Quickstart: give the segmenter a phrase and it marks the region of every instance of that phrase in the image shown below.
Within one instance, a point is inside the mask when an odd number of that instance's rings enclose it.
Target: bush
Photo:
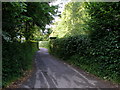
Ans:
[[[106,35],[103,37],[99,38],[95,38],[94,35],[96,33],[93,33],[93,35],[89,36],[89,39],[88,36],[81,36],[83,35],[78,36],[70,37],[59,39],[58,39],[51,41],[51,53],[52,53],[57,56],[64,59],[65,60],[69,60],[67,61],[71,62],[76,65],[82,67],[82,68],[87,70],[103,78],[105,78],[109,80],[114,80],[112,81],[120,82],[120,77],[119,79],[120,74],[120,70],[119,72],[120,66],[120,56],[119,58],[120,49],[119,51],[120,45],[119,40],[120,36],[118,35],[118,31],[109,31],[111,32],[106,32]],[[94,72],[93,70],[94,68]]]
[[[2,57],[3,61],[2,59],[3,72],[2,70],[3,76],[2,75],[3,83],[3,87],[7,86],[9,84],[13,81],[17,79],[18,77],[22,76],[23,72],[32,68],[33,56],[36,53],[34,52],[38,49],[38,45],[37,42],[27,42],[23,43],[13,42],[3,42],[2,53],[3,56]]]
[[[60,31],[65,31],[68,33],[64,33],[67,37],[62,38],[51,41],[51,53],[60,57],[74,64],[103,78],[114,81],[120,83],[120,56],[119,58],[120,50],[120,30],[119,25],[120,27],[120,3],[118,2],[108,2],[110,3],[102,2],[83,2],[79,3],[74,2],[70,2],[65,6],[65,10],[64,11],[62,16],[61,14],[61,21],[55,29],[59,29],[60,34],[58,34],[59,37],[63,36]],[[79,33],[83,31],[87,31],[89,33]],[[82,35],[80,34],[85,34],[89,36]],[[74,17],[70,17],[73,16],[74,14]],[[73,36],[76,35],[78,36]]]
[[[49,41],[39,41],[39,47],[45,48],[49,48]]]
[[[76,54],[74,53],[78,53],[80,48],[82,47],[79,43],[79,42],[84,43],[88,44],[87,43],[85,40],[89,39],[84,37],[86,36],[82,35],[81,36],[77,36],[64,38],[60,39],[59,38],[55,40],[50,41],[51,45],[51,49],[52,47],[51,52],[53,51],[54,54],[56,54],[61,57],[64,58],[64,56],[67,57],[71,57],[69,56]],[[86,42],[83,42],[84,41]]]

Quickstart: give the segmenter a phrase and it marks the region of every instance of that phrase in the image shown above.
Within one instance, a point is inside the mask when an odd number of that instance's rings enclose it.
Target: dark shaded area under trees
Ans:
[[[57,6],[50,6],[48,2],[3,2],[2,5],[2,33],[3,31],[2,40],[2,67],[3,65],[2,74],[3,85],[1,86],[5,87],[15,80],[16,80],[23,75],[23,74],[26,70],[30,70],[32,68],[33,58],[34,55],[36,50],[38,50],[38,42],[33,41],[34,39],[34,33],[39,32],[41,32],[38,30],[45,30],[45,26],[50,24],[54,18],[53,17],[54,13],[55,15],[56,13]],[[25,38],[25,39],[23,42],[22,39]]]

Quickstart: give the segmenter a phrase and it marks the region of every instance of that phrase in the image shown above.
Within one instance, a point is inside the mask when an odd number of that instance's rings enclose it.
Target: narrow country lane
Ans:
[[[75,69],[69,65],[65,63],[63,63],[63,61],[58,60],[54,57],[49,54],[47,50],[48,49],[42,48],[36,53],[35,64],[36,62],[36,69],[30,78],[26,81],[19,87],[24,88],[113,88],[116,86],[107,83],[103,81],[93,77],[88,74],[88,73],[78,70]]]

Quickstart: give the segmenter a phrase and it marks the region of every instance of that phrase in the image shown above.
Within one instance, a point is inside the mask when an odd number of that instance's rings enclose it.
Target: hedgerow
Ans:
[[[97,75],[103,78],[107,78],[107,79],[115,81],[120,82],[120,77],[119,79],[120,73],[120,59],[119,55],[120,51],[119,49],[120,47],[120,43],[118,41],[118,36],[119,38],[117,31],[112,32],[114,31],[106,33],[109,34],[103,38],[103,37],[96,40],[97,39],[91,39],[91,41],[88,37],[82,36],[77,36],[65,38],[53,40],[49,43],[51,43],[51,53],[63,59],[73,63],[73,64],[77,65],[81,67],[83,67],[87,65],[89,67],[86,69],[90,68],[96,68],[96,70],[94,72]],[[94,71],[92,70],[89,72],[93,72]],[[87,68],[83,68],[85,69]]]
[[[120,27],[119,29],[120,24],[119,19],[120,21],[120,14],[119,16],[120,10],[120,3],[116,2],[110,3],[100,2],[102,3],[94,2],[86,2],[81,4],[73,2],[72,2],[67,5],[66,6],[65,10],[63,15],[65,17],[60,16],[62,17],[61,22],[64,22],[64,19],[65,18],[67,22],[71,21],[71,22],[71,23],[64,23],[68,25],[69,26],[67,26],[60,28],[62,31],[68,29],[68,27],[74,28],[72,30],[68,30],[67,33],[72,32],[70,35],[66,35],[66,37],[55,39],[57,40],[51,40],[50,44],[51,48],[51,53],[71,63],[81,67],[82,68],[92,73],[93,73],[102,78],[105,79],[111,80],[115,82],[120,83],[120,56],[119,58],[120,50]],[[90,32],[86,34],[84,33],[78,33],[77,29],[78,30],[81,31],[81,28],[77,27],[77,25],[81,25],[81,23],[80,22],[76,24],[75,22],[76,22],[75,20],[81,21],[82,22],[83,20],[84,25],[82,25],[82,30],[83,32],[83,29],[86,29]],[[67,18],[72,16],[69,12],[69,14],[66,13],[69,11],[77,17],[72,17],[71,20]],[[71,11],[75,9],[76,11],[73,13]],[[67,9],[68,6],[72,8],[71,9]],[[58,23],[59,26],[58,27],[63,24]],[[81,12],[86,12],[84,13],[79,13]],[[65,16],[66,16],[67,16],[66,19]],[[73,24],[72,21],[74,21]],[[81,5],[80,7],[78,6]],[[81,16],[78,15],[80,14]],[[87,20],[85,19],[88,18]],[[76,32],[77,34],[74,33]]]
[[[33,57],[35,53],[35,52],[38,48],[38,43],[36,42],[27,42],[23,43],[17,42],[5,42],[4,40],[2,48],[2,69],[3,67],[2,72],[2,86],[5,87],[11,83],[12,82],[16,80],[23,75],[23,74],[26,70],[30,70],[32,67]]]

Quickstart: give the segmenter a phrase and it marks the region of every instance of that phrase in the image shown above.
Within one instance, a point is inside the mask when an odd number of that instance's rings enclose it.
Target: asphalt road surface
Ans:
[[[36,53],[35,62],[35,66],[36,68],[30,78],[23,83],[20,87],[23,88],[113,88],[116,86],[109,84],[110,83],[104,81],[91,76],[91,75],[81,70],[76,69],[69,65],[63,62],[52,56],[48,53],[47,49],[43,48],[39,48],[41,49]]]

